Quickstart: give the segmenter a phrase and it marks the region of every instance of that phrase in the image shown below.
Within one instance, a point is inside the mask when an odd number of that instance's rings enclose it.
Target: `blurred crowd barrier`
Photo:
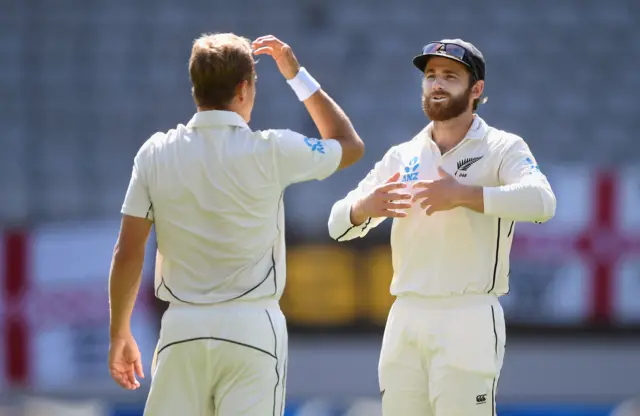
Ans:
[[[0,406],[0,416],[109,416],[113,414],[113,409],[98,400],[69,401],[38,397],[27,397],[19,400],[15,403],[10,405]]]
[[[131,405],[105,402],[101,400],[67,400],[37,397],[26,397],[11,405],[0,406],[0,416],[142,416],[143,405],[139,404]],[[284,416],[381,416],[380,399],[364,398],[355,398],[339,401],[331,401],[319,398],[305,400],[290,400],[284,412]],[[546,404],[514,405],[498,405],[498,411],[501,416],[636,416],[640,415],[637,404],[631,400],[617,406],[590,406],[586,405],[556,406]]]

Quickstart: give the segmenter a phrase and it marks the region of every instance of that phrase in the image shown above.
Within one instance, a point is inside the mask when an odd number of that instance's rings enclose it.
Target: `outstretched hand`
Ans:
[[[454,177],[445,171],[441,166],[437,168],[441,179],[435,180],[427,180],[415,182],[412,188],[417,189],[422,189],[413,196],[412,202],[422,200],[420,204],[421,208],[426,210],[426,215],[431,215],[436,212],[449,210],[459,206],[459,200],[458,196],[460,188],[463,187]]]
[[[402,218],[407,216],[406,210],[412,207],[408,200],[411,199],[411,195],[406,192],[398,191],[407,188],[406,184],[401,182],[397,182],[400,177],[400,173],[397,173],[392,176],[383,184],[379,186],[353,205],[352,214],[352,225],[367,218],[377,218],[381,217]]]

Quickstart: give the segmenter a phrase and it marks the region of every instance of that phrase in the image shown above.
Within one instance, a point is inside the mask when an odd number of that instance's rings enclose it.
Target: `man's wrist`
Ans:
[[[360,201],[358,201],[351,205],[350,210],[350,221],[352,226],[359,226],[363,224],[367,219],[368,217],[365,216],[361,214],[360,209]]]
[[[112,326],[110,329],[110,339],[125,338],[131,336],[131,329],[129,325],[121,325],[119,326]]]
[[[479,186],[475,186],[459,184],[456,191],[455,196],[455,205],[458,206],[468,208],[480,212],[484,212],[484,206],[483,187]]]
[[[288,79],[287,82],[294,91],[296,95],[300,101],[305,101],[321,88],[320,84],[310,75],[304,67],[300,67],[299,71],[292,79]]]
[[[286,81],[289,81],[295,78],[300,71],[301,67],[299,64],[295,67],[295,70],[291,72],[293,73],[288,73],[285,77]]]

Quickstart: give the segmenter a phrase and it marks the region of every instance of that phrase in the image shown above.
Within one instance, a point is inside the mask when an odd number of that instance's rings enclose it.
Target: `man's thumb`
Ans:
[[[142,364],[140,359],[138,359],[134,364],[136,372],[139,377],[144,378],[144,374]]]
[[[387,183],[396,182],[400,177],[400,172],[397,172],[389,178],[386,182]]]

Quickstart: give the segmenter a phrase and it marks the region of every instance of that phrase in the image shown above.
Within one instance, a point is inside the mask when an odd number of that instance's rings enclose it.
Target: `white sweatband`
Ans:
[[[320,84],[310,75],[304,67],[301,67],[299,71],[294,78],[286,81],[291,87],[297,96],[300,101],[304,101],[310,97],[321,88]]]

